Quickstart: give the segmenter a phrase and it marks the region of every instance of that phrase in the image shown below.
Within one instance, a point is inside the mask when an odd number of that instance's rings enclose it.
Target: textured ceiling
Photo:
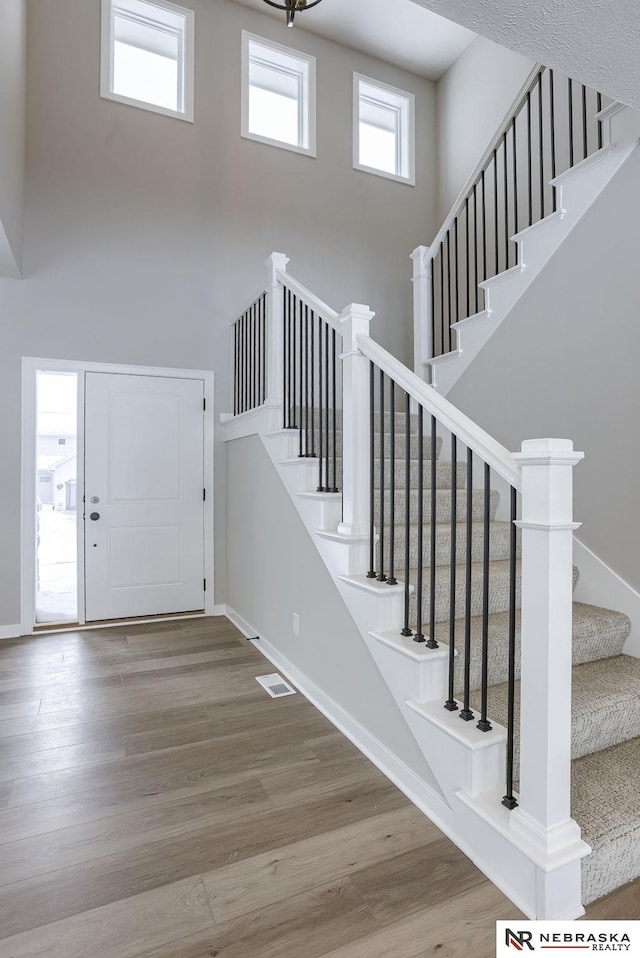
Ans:
[[[640,109],[640,2],[636,0],[412,0],[417,4],[450,19],[498,43],[544,64],[555,68],[627,105]]]
[[[294,30],[305,29],[403,68],[431,80],[438,80],[474,38],[474,34],[459,25],[418,7],[409,0],[325,0],[320,5],[296,17]],[[278,18],[284,22],[284,14],[271,8],[261,0],[236,0],[242,4]]]

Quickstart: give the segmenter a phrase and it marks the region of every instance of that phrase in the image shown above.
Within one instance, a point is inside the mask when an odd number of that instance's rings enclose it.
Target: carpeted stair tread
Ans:
[[[583,903],[588,903],[640,876],[640,803],[638,799],[638,788],[640,764],[640,738],[635,738],[621,744],[583,757],[572,763],[572,815],[581,827],[583,838],[594,850],[582,863]]]
[[[640,697],[640,660],[623,655],[612,658],[602,659],[574,666],[572,677],[572,758],[576,759],[582,756],[605,749],[640,735],[640,709],[636,707]],[[507,726],[508,683],[490,686],[488,693],[488,712],[491,721]],[[518,754],[519,728],[516,722],[515,737],[516,752],[514,774],[518,776],[519,758]],[[471,696],[471,708],[477,712],[480,707],[480,694],[477,689]],[[520,713],[520,685],[517,681],[515,690],[516,714]]]
[[[630,619],[622,613],[574,601],[573,606],[573,665],[621,655],[631,627]],[[507,611],[489,615],[489,682],[493,685],[508,681],[508,655],[509,615]],[[482,616],[471,618],[471,654],[470,687],[475,690],[481,684]],[[465,622],[463,618],[455,620],[456,676],[456,687],[461,688],[465,656],[464,644],[465,632]],[[450,638],[449,620],[436,624],[435,637],[440,645],[448,647]],[[516,614],[516,676],[520,675],[520,610]]]
[[[436,461],[436,488],[451,490],[451,464],[447,462]],[[406,467],[407,459],[395,457],[395,483],[396,489],[404,488],[406,477]],[[409,478],[412,489],[418,487],[418,460],[413,458],[410,462]],[[466,463],[458,463],[456,472],[458,489],[464,489],[466,480]],[[384,486],[386,490],[390,490],[391,480],[391,465],[394,460],[385,457],[384,464]],[[423,489],[431,489],[431,460],[424,462],[423,471]],[[374,464],[374,472],[375,482],[379,489],[380,461],[377,457]],[[342,477],[342,458],[338,457],[337,462],[338,475]]]

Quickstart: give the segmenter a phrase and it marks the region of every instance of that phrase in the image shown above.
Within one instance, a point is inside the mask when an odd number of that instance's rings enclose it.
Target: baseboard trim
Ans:
[[[631,619],[631,631],[627,639],[623,650],[625,654],[640,658],[640,594],[617,573],[574,536],[574,561],[580,572],[580,576],[574,594],[575,600],[600,606],[624,613]]]
[[[256,628],[249,623],[233,609],[227,606],[226,614],[230,621],[248,638],[260,637],[252,644],[270,662],[343,734],[415,805],[448,837],[469,857],[473,857],[472,850],[463,846],[452,825],[454,813],[436,791],[419,777],[340,705],[320,688],[288,659]]]
[[[17,638],[21,636],[22,632],[20,623],[13,625],[0,625],[0,640]]]

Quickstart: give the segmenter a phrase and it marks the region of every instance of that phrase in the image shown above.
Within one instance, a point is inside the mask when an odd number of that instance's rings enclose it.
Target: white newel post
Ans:
[[[522,597],[520,789],[519,807],[511,813],[511,825],[524,834],[548,854],[575,844],[580,838],[580,830],[572,819],[570,806],[572,625],[573,555],[573,532],[581,524],[573,522],[573,469],[585,454],[573,451],[573,442],[561,438],[523,441],[521,452],[513,456],[522,468],[522,519],[516,523],[522,531]]]
[[[356,339],[358,335],[369,336],[369,324],[374,315],[366,305],[352,304],[345,308],[339,317],[343,336],[343,352],[341,358],[343,365],[343,520],[338,527],[339,532],[346,535],[361,536],[369,532],[370,465],[369,461],[370,425],[370,386],[369,361],[358,349]]]
[[[283,354],[284,332],[284,288],[277,275],[278,271],[286,272],[289,257],[282,253],[273,252],[267,260],[265,264],[268,270],[267,303],[267,405],[280,405],[283,401]]]
[[[420,246],[415,249],[411,255],[413,263],[413,279],[414,341],[414,371],[421,379],[425,379],[425,372],[424,363],[433,357],[431,310],[432,261],[430,257],[430,247]]]

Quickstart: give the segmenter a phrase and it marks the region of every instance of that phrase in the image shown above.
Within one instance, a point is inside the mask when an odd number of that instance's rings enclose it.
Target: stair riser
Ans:
[[[508,610],[510,601],[509,578],[508,571],[494,572],[491,576],[489,587],[489,597],[488,610],[490,614]],[[450,592],[448,582],[436,582],[435,599],[435,622],[443,622],[450,620]],[[479,616],[483,610],[483,590],[482,577],[474,570],[471,592],[471,616]],[[466,614],[466,589],[464,575],[458,575],[455,592],[455,617],[460,618]],[[423,633],[428,625],[430,617],[430,590],[429,575],[423,580],[422,597],[422,605]],[[410,622],[415,624],[416,618],[417,595],[415,588],[410,597],[409,610]],[[520,608],[521,584],[520,571],[518,567],[516,579],[516,607]]]
[[[306,434],[303,429],[303,453],[314,453],[319,457],[320,447],[320,433],[317,427],[314,431],[310,430],[308,448],[306,441]],[[406,458],[406,438],[404,430],[397,432],[395,438],[395,461]],[[410,436],[410,459],[417,459],[419,447],[416,436]],[[424,437],[423,444],[423,458],[429,460],[431,456],[431,445],[429,437]],[[391,437],[389,433],[384,434],[384,444],[385,458],[391,458]],[[341,430],[337,430],[335,447],[338,457],[342,457],[342,445],[343,439]],[[375,435],[374,457],[378,459],[380,447],[379,434]],[[327,432],[323,429],[322,440],[323,457],[327,452]],[[329,428],[329,450],[332,455],[334,448],[332,429]],[[437,446],[437,456],[441,447],[441,440]],[[297,430],[291,430],[291,435],[296,435]]]
[[[436,490],[436,522],[444,524],[450,521],[451,511],[451,489]],[[472,497],[472,522],[479,522],[483,520],[484,512],[484,494],[482,490],[474,490]],[[403,489],[396,489],[394,500],[395,504],[396,527],[404,523],[406,496]],[[456,497],[456,513],[458,522],[466,522],[467,514],[467,495],[466,490],[458,490]],[[418,491],[412,489],[409,500],[409,524],[416,524],[418,519]],[[431,494],[426,492],[423,496],[423,521],[429,520],[431,515]],[[490,519],[494,519],[499,502],[499,496],[497,492],[492,492],[490,504]],[[391,498],[389,492],[384,492],[385,525],[389,522]],[[374,493],[374,513],[377,523],[379,513],[380,493],[377,489]]]
[[[508,524],[498,523],[490,527],[490,559],[508,559],[510,555],[510,530]],[[451,559],[451,533],[450,526],[442,524],[436,526],[436,566],[450,565]],[[483,560],[484,548],[484,532],[482,524],[475,524],[472,533],[472,561],[477,562]],[[416,569],[418,562],[418,526],[410,526],[409,545],[409,568]],[[466,556],[466,523],[461,522],[456,525],[456,554],[458,563]],[[395,556],[404,569],[405,557],[404,553],[405,545],[404,524],[396,527],[395,538]],[[424,526],[422,555],[425,567],[430,565],[431,526]],[[386,528],[383,540],[385,561],[387,565],[390,554],[391,534]],[[379,560],[380,550],[379,544],[376,553],[377,568],[380,564]],[[520,536],[517,538],[517,555],[520,556]]]

